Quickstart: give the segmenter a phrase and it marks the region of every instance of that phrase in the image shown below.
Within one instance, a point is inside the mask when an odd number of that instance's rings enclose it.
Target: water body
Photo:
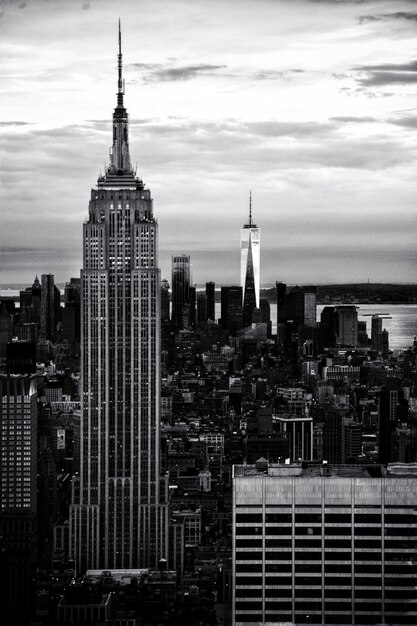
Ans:
[[[417,335],[417,304],[400,305],[396,304],[357,304],[358,310],[358,320],[367,322],[367,330],[369,337],[371,333],[371,318],[367,315],[387,313],[393,319],[384,319],[382,326],[389,332],[389,345],[391,350],[407,349],[412,343],[414,335]],[[277,305],[271,302],[271,310],[272,332],[276,334],[276,327]],[[320,321],[321,313],[325,305],[317,305],[317,321]],[[216,303],[216,317],[220,319],[220,303]]]

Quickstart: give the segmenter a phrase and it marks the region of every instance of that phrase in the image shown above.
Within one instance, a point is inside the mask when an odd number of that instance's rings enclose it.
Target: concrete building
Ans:
[[[190,326],[190,299],[191,273],[190,256],[185,254],[172,256],[172,322],[175,330],[188,329]]]
[[[166,558],[168,536],[167,481],[160,476],[160,273],[158,265],[158,225],[153,213],[151,194],[131,166],[129,151],[128,116],[124,103],[124,82],[122,78],[121,34],[119,30],[118,81],[117,105],[113,115],[113,142],[109,166],[91,193],[88,221],[84,225],[84,260],[81,278],[82,288],[80,477],[74,479],[70,521],[70,558],[76,561],[78,570],[106,568],[156,567],[161,557]]]
[[[1,424],[0,437],[0,572],[2,583],[3,600],[2,605],[2,623],[8,626],[16,624],[28,625],[30,620],[30,603],[36,559],[37,467],[37,391],[36,376],[25,375],[0,376],[0,420]]]
[[[417,553],[417,465],[376,466],[311,464],[269,465],[264,459],[251,466],[233,466],[233,623],[237,626],[276,623],[324,625],[328,626],[378,624],[400,625],[417,623],[417,590],[415,584],[415,572]]]

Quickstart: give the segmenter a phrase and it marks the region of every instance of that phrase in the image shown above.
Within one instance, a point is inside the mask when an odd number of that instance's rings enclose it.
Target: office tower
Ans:
[[[39,324],[40,322],[41,300],[42,296],[42,292],[41,283],[36,275],[34,282],[32,286],[32,298],[31,305],[32,309],[31,316],[31,322]]]
[[[206,297],[207,315],[207,319],[212,321],[216,321],[215,310],[215,283],[211,281],[206,283]]]
[[[166,486],[160,478],[160,271],[158,267],[158,225],[153,213],[151,194],[131,166],[128,133],[128,116],[124,103],[120,25],[119,26],[118,81],[117,104],[113,116],[113,142],[109,165],[91,193],[88,221],[83,226],[84,258],[81,276],[82,290],[80,476],[73,482],[73,498],[70,514],[70,557],[76,560],[78,570],[155,567],[160,558],[167,555],[167,529]]]
[[[336,344],[342,346],[349,346],[356,347],[358,343],[358,321],[357,306],[336,306],[335,309],[337,316],[337,327],[338,329],[336,339]]]
[[[36,376],[25,375],[0,376],[0,417],[1,425],[0,438],[0,555],[0,570],[4,600],[2,604],[2,625],[29,624],[31,604],[32,580],[35,572],[36,556],[37,471],[37,395]]]
[[[245,224],[241,230],[241,276],[242,298],[242,306],[243,326],[249,326],[252,322],[252,313],[255,308],[259,308],[260,304],[260,230],[252,220],[252,200],[250,192],[249,211],[249,222]]]
[[[20,341],[12,340],[6,347],[6,374],[17,374],[21,375],[26,374],[32,374],[36,373],[36,347],[35,343],[27,341]]]
[[[267,335],[269,339],[272,333],[271,310],[269,301],[265,298],[261,298],[260,300],[261,322],[267,324]]]
[[[202,322],[207,321],[207,300],[206,293],[204,292],[198,292],[197,295],[197,322]]]
[[[189,306],[188,327],[191,328],[195,328],[196,316],[196,286],[194,285],[195,286],[190,286],[189,291]]]
[[[223,329],[228,331],[230,334],[235,335],[238,330],[242,327],[242,287],[238,286],[221,286],[221,325]]]
[[[14,325],[13,316],[10,312],[10,307],[8,307],[6,302],[2,301],[4,302],[0,302],[0,358],[5,358],[6,354],[6,346],[11,340],[13,336]]]
[[[170,321],[170,288],[168,280],[165,279],[161,281],[161,322],[166,323]]]
[[[189,295],[191,277],[190,256],[185,254],[172,256],[172,322],[175,330],[180,330],[189,327]]]
[[[276,282],[276,289],[277,311],[277,324],[284,323],[286,319],[285,307],[286,291],[286,284],[280,282]]]
[[[63,323],[63,337],[65,341],[79,343],[80,339],[80,328],[81,306],[80,297],[81,299],[81,286],[79,278],[71,278],[69,282],[65,286],[64,298]]]
[[[414,465],[377,466],[313,464],[270,465],[261,459],[255,465],[234,466],[233,487],[233,623],[237,626],[272,623],[324,625],[381,624],[400,625],[417,623],[417,590],[415,584],[415,566],[417,554],[417,520],[413,512],[417,505],[417,471]]]
[[[381,354],[382,348],[381,344],[382,324],[382,318],[378,315],[372,315],[371,320],[371,348]]]
[[[378,439],[379,463],[389,463],[393,461],[393,451],[392,446],[393,434],[399,422],[399,410],[404,401],[404,393],[401,387],[399,379],[386,379],[385,385],[381,389],[378,395]]]
[[[60,292],[54,281],[54,274],[43,274],[41,277],[41,291],[40,314],[40,334],[43,339],[53,340],[57,329],[57,324],[60,319]]]
[[[287,321],[291,320],[299,327],[303,326],[312,328],[316,328],[316,309],[317,287],[313,286],[300,287],[296,286],[285,296],[285,316]]]
[[[389,350],[389,335],[388,330],[384,329],[381,334],[381,348],[382,354],[384,358],[388,356]]]

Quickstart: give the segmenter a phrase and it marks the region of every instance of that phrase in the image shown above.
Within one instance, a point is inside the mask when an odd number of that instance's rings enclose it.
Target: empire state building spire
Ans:
[[[121,35],[121,27],[119,18],[119,28],[118,37],[119,41],[118,56],[118,80],[117,105],[113,114],[113,144],[110,153],[110,164],[108,172],[111,175],[123,176],[127,174],[132,174],[132,170],[130,162],[128,135],[128,123],[129,121],[127,112],[124,106],[124,80],[122,74],[122,58]]]

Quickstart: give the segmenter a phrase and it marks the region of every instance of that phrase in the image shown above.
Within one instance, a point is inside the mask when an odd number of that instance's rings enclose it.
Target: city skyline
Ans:
[[[53,272],[59,284],[78,274],[81,263],[81,221],[86,218],[85,197],[100,165],[107,161],[110,122],[107,114],[114,102],[112,43],[119,13],[123,24],[129,61],[126,72],[133,132],[131,151],[138,159],[138,170],[152,189],[158,206],[162,276],[169,279],[171,255],[190,254],[196,283],[213,280],[220,284],[236,284],[239,279],[239,230],[247,211],[247,194],[251,188],[257,222],[263,231],[261,286],[281,279],[287,283],[364,282],[413,282],[415,278],[415,210],[413,198],[416,151],[410,131],[416,126],[415,107],[416,64],[413,37],[417,15],[411,2],[362,2],[327,3],[302,0],[295,2],[174,2],[143,3],[140,14],[130,0],[117,7],[104,0],[97,2],[1,3],[2,54],[4,58],[3,94],[2,225],[2,282],[32,282],[35,274]]]

